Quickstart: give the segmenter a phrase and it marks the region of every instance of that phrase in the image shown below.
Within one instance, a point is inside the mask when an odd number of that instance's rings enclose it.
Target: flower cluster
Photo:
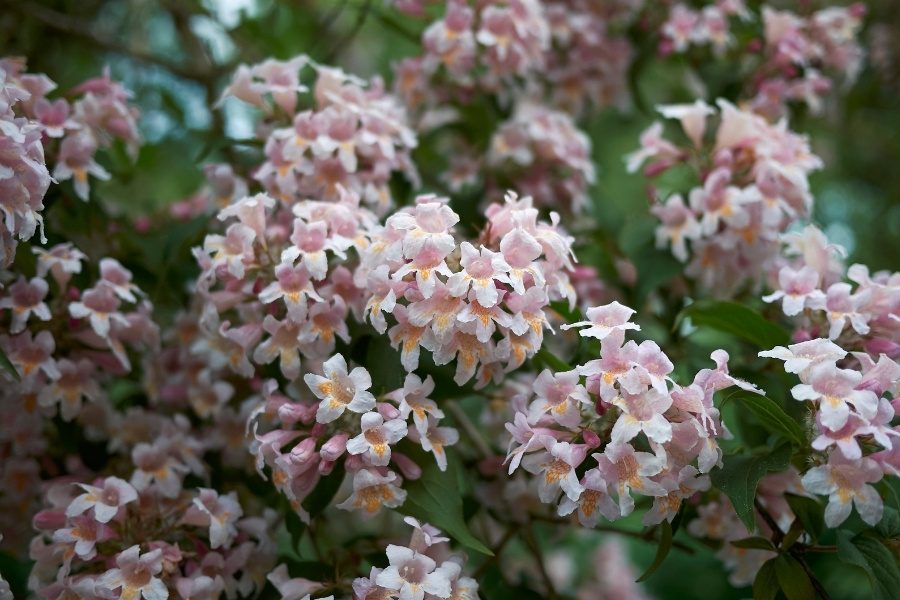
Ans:
[[[0,453],[5,456],[0,473],[6,484],[0,494],[0,512],[6,532],[17,531],[32,507],[41,473],[39,458],[47,452],[51,437],[47,429],[50,418],[57,414],[66,422],[77,419],[89,425],[108,409],[108,400],[101,385],[132,370],[127,347],[137,350],[155,350],[159,331],[150,316],[151,305],[131,280],[131,273],[113,258],[101,259],[99,278],[93,286],[85,289],[73,283],[74,276],[80,274],[85,256],[70,244],[60,244],[47,250],[37,249],[37,272],[30,278],[20,275],[0,295],[0,322],[8,333],[0,335],[0,350],[8,359],[14,372],[3,370],[0,374],[0,401],[7,409],[3,411]]]
[[[534,380],[534,399],[506,425],[512,437],[507,458],[511,474],[521,465],[538,476],[540,501],[557,504],[560,516],[575,513],[583,526],[595,526],[601,517],[611,521],[629,515],[636,505],[632,494],[653,497],[653,507],[642,518],[646,525],[673,519],[684,500],[711,487],[707,473],[721,463],[722,453],[717,440],[730,435],[712,401],[715,392],[734,386],[756,393],[760,390],[728,374],[728,354],[719,349],[711,355],[717,368],[701,370],[687,387],[670,382],[674,366],[654,341],[625,342],[625,331],[641,329],[629,320],[635,311],[616,302],[587,310],[588,321],[576,323],[568,327],[584,327],[580,335],[601,340],[600,357],[570,371],[554,373],[546,369]],[[603,449],[591,455],[596,464],[589,468],[585,461],[590,450]]]
[[[694,47],[710,46],[719,58],[729,49],[745,56],[754,68],[748,75],[744,97],[753,111],[774,118],[784,116],[788,103],[803,102],[815,113],[821,112],[824,99],[833,89],[836,81],[853,82],[861,69],[863,52],[857,40],[866,10],[863,4],[827,7],[805,16],[763,5],[759,14],[752,13],[742,0],[718,0],[697,10],[678,2],[671,8],[667,20],[660,26],[660,54],[683,53]],[[759,23],[762,27],[757,36],[742,45],[732,30],[734,18],[743,23]]]
[[[370,83],[336,69],[313,64],[305,55],[287,61],[269,60],[251,67],[241,66],[224,96],[233,96],[262,109],[270,118],[260,129],[260,135],[265,141],[265,162],[257,168],[253,176],[274,197],[289,204],[311,197],[320,200],[338,200],[344,189],[355,193],[380,212],[386,211],[392,202],[388,183],[393,173],[400,172],[415,184],[418,178],[409,153],[417,144],[415,133],[408,127],[405,109],[397,100],[385,92],[381,81],[377,79]],[[313,68],[316,78],[311,90],[300,83],[300,73],[307,67]],[[298,104],[298,93],[311,91],[313,105],[303,111]],[[291,121],[288,127],[273,126],[284,120]]]
[[[680,2],[673,5],[666,20],[660,29],[660,53],[664,54],[685,52],[689,47],[709,45],[718,56],[735,43],[734,37],[730,30],[729,19],[736,17],[747,21],[751,16],[743,0],[716,0],[716,2],[707,4],[702,10],[696,10]]]
[[[178,479],[169,462],[160,462],[148,470],[146,453],[135,448],[135,469],[130,482],[114,476],[97,479],[90,484],[66,480],[50,486],[46,494],[47,507],[35,516],[34,525],[41,533],[31,542],[30,553],[35,563],[31,583],[33,591],[44,597],[107,598],[163,600],[170,597],[193,598],[247,595],[261,591],[268,570],[274,562],[274,543],[268,536],[268,522],[262,517],[244,517],[235,493],[221,494],[214,489],[172,490],[169,478]]]
[[[808,492],[830,496],[824,519],[831,528],[846,520],[854,504],[863,521],[873,525],[880,521],[883,509],[882,499],[872,485],[886,475],[900,475],[900,446],[895,439],[900,433],[900,427],[892,426],[900,395],[900,325],[897,314],[900,303],[900,274],[887,272],[871,274],[865,266],[857,264],[850,267],[845,274],[857,287],[843,281],[842,248],[829,243],[818,229],[810,226],[803,230],[785,235],[784,265],[778,272],[778,289],[764,300],[781,301],[784,314],[795,318],[795,344],[761,352],[760,356],[783,360],[785,371],[798,376],[800,383],[791,389],[791,397],[808,405],[814,422],[814,437],[810,448],[822,454],[822,460],[803,475],[803,486]]]
[[[89,176],[107,180],[110,174],[94,159],[98,149],[110,145],[116,139],[124,141],[134,154],[140,139],[137,129],[137,110],[128,104],[129,92],[110,79],[108,71],[101,77],[84,82],[72,90],[79,98],[71,103],[63,97],[50,101],[46,96],[56,88],[56,84],[44,74],[27,74],[24,59],[1,58],[0,65],[0,209],[5,226],[0,229],[0,266],[8,267],[14,259],[17,242],[30,239],[43,224],[43,200],[51,182],[51,177],[45,161],[45,149],[55,154],[53,179],[57,181],[74,180],[76,195],[87,201],[89,193]]]
[[[358,510],[366,517],[374,516],[382,507],[395,508],[403,504],[407,493],[401,488],[403,478],[388,467],[393,465],[409,480],[421,476],[421,466],[394,448],[401,440],[408,438],[434,457],[441,471],[447,468],[445,447],[455,444],[460,436],[454,428],[439,426],[444,414],[429,396],[434,389],[434,383],[429,376],[424,381],[414,374],[408,375],[403,387],[386,394],[378,401],[369,390],[373,386],[370,374],[363,366],[349,370],[344,356],[337,354],[322,364],[321,375],[309,372],[303,379],[315,398],[304,397],[297,402],[280,393],[276,382],[271,380],[264,385],[262,402],[250,416],[248,426],[253,428],[255,440],[251,447],[260,474],[264,476],[264,466],[270,467],[273,484],[288,498],[293,508],[307,521],[309,516],[301,504],[323,476],[330,474],[335,468],[352,475],[352,494],[336,506],[349,511]],[[260,433],[260,423],[267,423],[266,432]]]
[[[454,380],[461,385],[478,373],[477,386],[481,386],[520,366],[540,348],[549,320],[544,311],[551,301],[565,298],[574,303],[574,292],[566,272],[572,269],[571,238],[558,226],[559,216],[552,212],[550,223],[539,219],[531,198],[508,193],[504,204],[492,204],[486,210],[487,222],[477,246],[467,241],[458,244],[451,231],[460,218],[446,203],[447,199],[434,196],[418,196],[415,205],[396,211],[372,237],[372,244],[362,253],[361,266],[356,275],[357,286],[366,281],[370,297],[364,313],[380,333],[388,329],[383,313],[392,314],[398,323],[387,330],[393,344],[400,348],[402,363],[409,373],[418,367],[420,347],[430,351],[437,365],[458,361]]]
[[[400,598],[404,600],[441,599],[475,600],[479,598],[477,581],[462,574],[466,556],[448,554],[443,544],[449,541],[438,529],[426,523],[420,523],[409,516],[403,520],[414,528],[410,541],[406,546],[392,544],[387,546],[386,553],[389,563],[385,569],[373,567],[368,577],[361,577],[354,580],[353,589],[356,598]]]
[[[587,202],[587,189],[595,180],[595,170],[591,158],[591,148],[589,138],[577,128],[569,115],[538,104],[524,102],[518,106],[512,118],[499,126],[492,137],[487,159],[496,177],[509,182],[515,182],[518,190],[527,196],[531,196],[538,205],[554,208],[566,208],[575,213],[580,212]]]
[[[699,99],[693,104],[660,106],[659,111],[667,118],[678,119],[690,145],[679,146],[662,137],[662,123],[656,122],[641,135],[641,148],[627,157],[629,171],[637,171],[643,164],[646,176],[656,176],[675,167],[687,167],[695,172],[701,185],[687,191],[687,202],[682,194],[674,193],[651,208],[661,223],[656,232],[659,247],[671,246],[673,254],[681,261],[690,261],[684,273],[720,296],[732,295],[748,284],[759,284],[754,278],[771,266],[780,252],[780,235],[791,223],[810,215],[813,199],[809,190],[808,175],[822,165],[820,159],[811,153],[807,139],[789,130],[785,121],[772,125],[763,118],[720,99],[717,103],[719,119],[712,143],[707,140],[707,119],[717,111]]]
[[[785,315],[794,318],[797,330],[794,336],[800,339],[826,337],[844,348],[863,350],[874,356],[885,353],[892,358],[900,357],[900,321],[896,318],[897,308],[900,303],[900,273],[882,272],[871,274],[865,265],[855,264],[845,270],[842,258],[847,254],[841,246],[830,243],[822,232],[811,224],[802,230],[789,232],[782,236],[783,250],[778,262],[771,267],[773,293],[763,297],[765,302],[779,302]]]

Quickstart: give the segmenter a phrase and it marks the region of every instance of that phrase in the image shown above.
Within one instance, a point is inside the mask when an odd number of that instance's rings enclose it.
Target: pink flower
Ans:
[[[509,283],[517,294],[525,294],[525,277],[530,275],[536,285],[542,285],[544,280],[542,272],[535,261],[542,254],[542,248],[540,244],[531,234],[521,227],[517,227],[502,237],[500,244],[500,248],[503,258],[509,266]]]
[[[78,484],[85,492],[74,499],[66,509],[66,516],[71,517],[82,514],[93,507],[94,517],[99,523],[107,523],[127,504],[136,500],[138,496],[136,491],[132,485],[118,477],[108,477],[103,482],[101,487],[84,484]]]
[[[525,457],[522,462],[524,468],[529,472],[540,475],[539,484],[539,496],[542,502],[551,502],[555,500],[561,489],[571,501],[577,501],[583,489],[574,470],[584,460],[587,447],[582,445],[574,445],[567,442],[559,442],[552,440],[548,447],[548,452],[543,452]]]
[[[61,542],[65,544],[73,544],[72,550],[81,560],[89,561],[97,556],[96,544],[104,542],[115,537],[115,531],[107,525],[87,516],[75,516],[67,524],[72,526],[58,529],[53,533],[53,542]]]
[[[611,441],[615,444],[621,444],[631,441],[638,433],[643,432],[649,440],[660,444],[670,441],[672,437],[672,426],[662,414],[672,405],[672,398],[666,393],[661,393],[653,388],[645,392],[635,395],[623,392],[613,400],[613,404],[621,409],[622,413],[617,420],[611,432]]]
[[[811,368],[808,383],[797,384],[791,391],[793,397],[798,400],[812,400],[818,402],[822,424],[834,431],[842,428],[847,422],[850,412],[849,405],[852,404],[859,415],[866,419],[872,419],[876,415],[878,407],[878,398],[872,391],[855,389],[862,379],[862,374],[857,371],[837,368],[834,364],[822,363]]]
[[[657,110],[666,118],[679,120],[685,133],[698,149],[702,146],[703,137],[706,127],[706,118],[715,113],[714,109],[702,100],[697,100],[691,104],[663,105],[657,107]]]
[[[821,304],[815,305],[814,308],[825,310],[830,327],[828,337],[833,340],[838,338],[849,322],[855,332],[861,335],[865,335],[869,333],[868,317],[861,310],[867,303],[871,295],[871,290],[863,290],[855,294],[851,294],[852,287],[846,283],[840,282],[833,284],[829,287]]]
[[[660,473],[665,467],[665,461],[653,454],[644,452],[636,452],[632,446],[626,443],[621,444],[609,443],[602,454],[592,454],[598,463],[598,468],[608,483],[614,485],[617,493],[621,516],[626,516],[632,512],[634,507],[634,501],[630,494],[632,490],[648,496],[664,496],[667,492],[663,486],[649,478]]]
[[[46,281],[39,277],[32,278],[30,281],[20,276],[16,282],[9,287],[9,296],[0,299],[0,309],[12,309],[12,317],[8,331],[13,334],[19,333],[24,330],[28,320],[31,315],[43,321],[49,321],[51,317],[50,309],[44,301],[48,290],[48,285]]]
[[[559,516],[566,516],[577,510],[579,522],[586,527],[595,527],[601,515],[611,522],[619,518],[619,508],[609,494],[606,481],[598,469],[594,468],[586,472],[580,483],[583,490],[577,500],[573,500],[567,496],[563,497],[559,505],[558,512]]]
[[[140,555],[140,546],[135,545],[117,554],[116,559],[116,567],[105,572],[98,580],[98,587],[110,592],[120,589],[118,597],[121,600],[138,600],[142,595],[145,600],[167,600],[169,592],[162,580],[156,576],[162,571],[162,551],[158,549]]]
[[[236,523],[244,513],[238,502],[236,492],[231,492],[225,495],[220,495],[216,490],[200,487],[198,496],[193,499],[193,504],[187,510],[183,518],[184,522],[188,524],[209,527],[209,535],[210,545],[212,549],[229,547],[237,534]]]
[[[449,598],[451,591],[450,581],[443,572],[435,570],[436,564],[432,558],[408,548],[391,544],[386,551],[390,565],[376,576],[376,583],[384,589],[395,590],[401,600],[423,600],[426,593],[439,598]]]
[[[700,225],[694,214],[685,204],[680,194],[672,194],[664,204],[652,207],[651,212],[662,222],[656,230],[656,244],[658,248],[663,248],[670,243],[672,247],[672,253],[679,260],[683,262],[688,259],[687,240],[695,240],[700,237],[702,233]]]
[[[796,316],[807,307],[814,307],[822,302],[826,296],[818,289],[819,281],[819,274],[809,266],[804,266],[799,271],[786,266],[779,271],[779,281],[780,289],[762,298],[766,302],[773,302],[782,298],[782,308],[786,316]]]
[[[633,173],[640,169],[643,163],[652,158],[656,158],[659,164],[673,163],[681,154],[680,150],[673,144],[662,137],[663,127],[662,122],[655,122],[640,135],[640,149],[625,156],[628,173]]]
[[[303,322],[306,317],[307,309],[307,299],[311,298],[319,302],[323,302],[313,285],[309,274],[304,266],[295,267],[288,263],[282,263],[275,268],[275,275],[277,280],[270,284],[259,293],[259,299],[264,304],[269,304],[279,299],[283,299],[290,319],[296,322]]]
[[[60,145],[58,161],[53,173],[54,179],[58,181],[73,179],[76,193],[81,200],[88,200],[90,187],[87,176],[91,175],[102,180],[109,180],[110,174],[93,159],[97,149],[97,143],[93,134],[87,130],[81,130],[65,137]]]
[[[111,287],[117,296],[121,299],[128,302],[135,303],[137,300],[135,293],[140,293],[139,288],[131,282],[132,278],[132,273],[125,268],[116,260],[112,258],[105,258],[100,261],[100,271],[102,283]]]
[[[341,416],[347,409],[357,413],[365,413],[375,408],[375,398],[368,390],[372,384],[370,374],[362,367],[356,367],[348,374],[346,361],[342,355],[336,354],[323,364],[324,377],[309,373],[304,376],[304,380],[315,396],[321,399],[316,415],[316,420],[320,423],[329,423]]]
[[[417,375],[413,373],[408,373],[405,378],[403,387],[386,395],[387,398],[397,402],[401,420],[406,420],[411,414],[416,428],[421,433],[427,432],[429,423],[429,416],[438,420],[444,417],[443,411],[439,409],[436,402],[427,397],[434,391],[435,383],[429,374],[424,381]]]
[[[562,325],[563,330],[578,327],[588,327],[578,333],[584,337],[593,337],[602,341],[613,331],[640,330],[640,326],[630,322],[630,318],[636,311],[615,301],[604,306],[589,308],[586,314],[589,320]]]
[[[82,398],[95,402],[101,399],[101,391],[94,374],[94,365],[89,359],[81,359],[75,362],[62,358],[57,364],[59,375],[40,391],[39,398],[40,406],[50,407],[60,402],[60,414],[64,421],[70,421],[81,412]]]
[[[336,506],[345,510],[363,510],[366,517],[370,517],[379,511],[382,506],[393,508],[400,506],[406,499],[407,492],[400,488],[397,481],[399,476],[389,470],[384,476],[374,470],[364,468],[356,472],[353,479],[353,492],[348,499]]]
[[[445,261],[446,252],[429,245],[425,245],[420,249],[411,262],[406,263],[392,274],[391,278],[398,282],[410,274],[414,274],[418,292],[426,299],[431,298],[438,286],[444,287],[436,275],[440,274],[447,278],[453,275]]]
[[[881,519],[883,511],[883,502],[877,491],[870,484],[880,480],[883,474],[877,463],[869,458],[851,460],[844,458],[841,453],[832,452],[827,464],[810,469],[802,478],[803,487],[810,493],[828,495],[829,499],[825,512],[825,522],[828,527],[836,528],[847,519],[855,503],[858,512],[863,521],[872,526],[876,526]]]
[[[99,285],[86,291],[79,302],[74,302],[69,305],[69,313],[75,319],[88,318],[94,332],[102,338],[108,339],[110,334],[111,322],[115,322],[127,328],[130,323],[119,310],[120,302],[112,288],[104,285]]]
[[[276,589],[279,595],[282,600],[306,600],[310,598],[310,594],[323,586],[319,583],[302,578],[290,578],[286,564],[280,564],[273,570],[266,577]]]
[[[213,270],[223,266],[234,277],[240,279],[244,277],[246,267],[252,264],[255,260],[255,254],[253,248],[253,241],[257,238],[254,230],[240,223],[232,223],[226,230],[225,236],[217,235],[207,235],[204,242],[203,251],[211,257]]]
[[[280,321],[271,315],[267,315],[263,321],[263,329],[269,334],[269,338],[262,342],[253,352],[253,360],[258,364],[268,364],[278,358],[281,372],[288,380],[295,380],[300,374],[301,361],[298,347],[299,343],[301,325],[288,319]]]
[[[132,458],[135,468],[130,481],[131,485],[141,493],[153,485],[164,498],[176,498],[180,492],[182,487],[182,477],[189,469],[172,455],[167,443],[158,439],[154,444],[142,443],[137,444],[132,451]]]
[[[406,234],[403,240],[403,254],[408,259],[414,259],[426,244],[430,245],[433,249],[445,255],[454,249],[455,243],[449,231],[460,219],[451,208],[441,201],[429,201],[425,198],[417,198],[417,204],[413,207],[411,212],[398,212],[388,218],[387,225],[396,229],[405,230]]]
[[[456,429],[449,427],[438,427],[435,421],[430,420],[427,429],[423,432],[418,429],[411,432],[411,437],[414,441],[418,440],[425,452],[431,452],[434,456],[440,470],[445,472],[447,468],[447,459],[445,447],[453,445],[457,443],[459,439],[459,435]]]
[[[364,455],[371,464],[377,466],[385,466],[390,462],[391,452],[391,445],[397,443],[407,435],[407,425],[403,419],[392,419],[385,421],[384,417],[378,412],[369,412],[361,416],[361,434],[347,441],[346,449],[350,455]]]
[[[326,250],[332,250],[341,260],[346,258],[346,254],[329,239],[327,222],[321,221],[315,221],[308,224],[300,218],[294,220],[294,227],[290,239],[292,245],[283,250],[280,260],[293,264],[299,257],[300,263],[309,273],[312,278],[316,280],[324,279],[327,274],[328,266]]]
[[[805,379],[812,367],[822,363],[829,363],[833,364],[847,355],[845,350],[833,342],[827,339],[814,339],[790,345],[786,348],[781,346],[777,346],[771,350],[759,352],[759,357],[767,357],[785,361],[785,371],[789,373],[795,373],[800,375],[801,380]]]
[[[537,398],[529,406],[528,417],[529,423],[536,424],[544,414],[549,412],[552,419],[564,427],[575,428],[581,423],[581,405],[590,403],[590,399],[584,387],[579,382],[579,375],[575,370],[555,374],[546,369],[538,375],[533,387]]]
[[[459,297],[464,296],[471,286],[475,291],[475,295],[479,303],[485,307],[493,307],[499,300],[499,294],[495,282],[512,284],[507,274],[511,269],[500,253],[493,252],[487,248],[481,247],[480,251],[468,242],[463,242],[460,247],[461,251],[460,264],[462,268],[460,272],[453,274],[447,282],[448,288],[453,295]]]

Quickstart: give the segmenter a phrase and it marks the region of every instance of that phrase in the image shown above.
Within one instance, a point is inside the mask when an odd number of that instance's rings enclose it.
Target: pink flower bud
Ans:
[[[322,447],[320,451],[320,454],[324,461],[328,461],[332,462],[337,460],[346,450],[346,444],[349,437],[348,433],[339,433],[330,438]]]
[[[386,421],[392,420],[396,419],[400,417],[400,411],[394,406],[388,403],[379,403],[377,406],[377,410]]]
[[[420,467],[411,459],[402,453],[394,452],[392,455],[392,459],[405,478],[411,480],[415,480],[421,477],[422,471]]]
[[[330,474],[333,470],[336,463],[335,461],[323,460],[319,462],[318,469],[319,474],[324,476]]]
[[[54,510],[50,509],[41,511],[36,514],[33,519],[33,527],[40,530],[49,531],[59,529],[65,526],[66,520],[65,512],[61,510]]]
[[[584,429],[582,432],[582,436],[587,446],[591,448],[598,448],[602,443],[599,437],[593,430],[589,429]]]

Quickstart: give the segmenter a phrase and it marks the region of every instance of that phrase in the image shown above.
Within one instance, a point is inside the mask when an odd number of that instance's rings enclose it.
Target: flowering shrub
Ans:
[[[866,35],[867,6],[806,3],[786,7],[732,0],[710,2],[547,0],[398,0],[383,2],[255,6],[230,17],[222,3],[152,3],[156,35],[147,49],[109,36],[102,19],[139,9],[127,3],[98,20],[24,2],[13,9],[26,23],[81,40],[99,61],[87,81],[56,84],[73,76],[34,49],[30,58],[51,73],[33,73],[23,57],[0,58],[0,499],[0,599],[335,598],[418,600],[496,598],[895,598],[900,587],[900,282],[891,212],[869,232],[885,255],[871,268],[862,263],[847,202],[816,182],[834,172],[837,150],[824,143],[862,86],[890,89],[890,31]],[[202,113],[191,128],[164,124],[182,100]],[[305,33],[276,46],[279,30]]]

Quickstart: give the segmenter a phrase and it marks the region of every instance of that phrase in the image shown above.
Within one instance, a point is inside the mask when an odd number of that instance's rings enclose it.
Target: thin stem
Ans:
[[[539,547],[535,538],[532,525],[528,523],[528,526],[522,529],[524,540],[530,552],[534,558],[545,587],[547,592],[546,597],[552,600],[558,598],[555,588],[544,563]]]
[[[477,428],[468,417],[459,405],[454,401],[449,401],[443,405],[452,416],[459,426],[476,449],[481,458],[488,458],[494,455],[490,447]]]
[[[496,545],[491,550],[494,556],[491,556],[480,565],[473,575],[473,577],[476,581],[480,581],[487,569],[492,565],[499,561],[501,555],[505,547],[508,543],[516,534],[520,530],[520,525],[516,524],[511,524]]]

